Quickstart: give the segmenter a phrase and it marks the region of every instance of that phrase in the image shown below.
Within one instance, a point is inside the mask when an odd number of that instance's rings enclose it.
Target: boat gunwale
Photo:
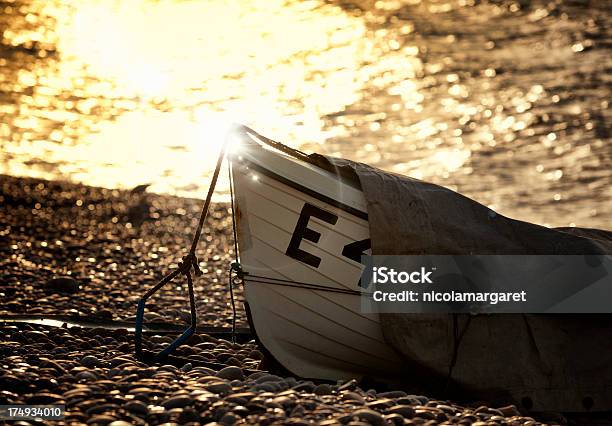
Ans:
[[[239,162],[274,180],[276,180],[296,190],[312,197],[320,201],[335,207],[363,220],[368,221],[368,214],[365,212],[349,205],[333,199],[323,194],[279,174],[249,159],[242,158]]]

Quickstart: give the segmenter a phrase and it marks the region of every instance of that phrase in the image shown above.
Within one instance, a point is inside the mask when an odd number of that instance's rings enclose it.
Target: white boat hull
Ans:
[[[362,268],[351,245],[359,241],[362,247],[368,242],[369,232],[364,196],[360,190],[338,179],[335,175],[317,167],[251,142],[242,146],[240,152],[232,156],[232,174],[234,183],[240,264],[246,274],[244,289],[254,328],[259,340],[278,362],[297,376],[318,379],[346,379],[367,376],[383,377],[398,368],[401,363],[399,356],[384,340],[378,315],[361,313],[359,284]]]

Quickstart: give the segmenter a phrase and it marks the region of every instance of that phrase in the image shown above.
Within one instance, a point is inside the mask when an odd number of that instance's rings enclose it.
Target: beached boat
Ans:
[[[369,253],[369,231],[365,198],[358,185],[314,164],[304,155],[295,150],[289,153],[274,149],[272,140],[262,145],[260,136],[244,131],[241,135],[241,146],[231,157],[231,171],[233,179],[240,263],[244,273],[244,291],[252,325],[260,342],[275,359],[292,373],[301,377],[336,380],[368,376],[384,377],[401,364],[401,358],[384,340],[378,315],[361,313],[360,305],[361,253]]]
[[[361,284],[362,255],[466,254],[491,255],[579,255],[589,271],[605,272],[584,284],[608,294],[612,232],[579,228],[552,229],[504,217],[481,204],[440,186],[379,170],[363,164],[301,152],[264,137],[244,126],[237,126],[231,134],[240,140],[230,152],[230,181],[238,261],[232,264],[230,278],[242,278],[250,326],[266,353],[291,373],[303,378],[336,380],[362,378],[423,390],[506,403],[513,402],[528,410],[559,410],[572,411],[609,410],[612,404],[610,391],[612,318],[606,297],[593,297],[573,310],[543,310],[544,314],[398,313],[371,314],[362,306],[364,289]],[[143,316],[147,299],[180,274],[187,278],[192,325],[156,356],[163,359],[192,335],[198,324],[192,275],[200,273],[195,252],[225,155],[225,146],[220,154],[190,250],[177,267],[143,295],[137,309],[135,341],[136,354],[141,355]],[[584,297],[583,287],[573,289],[578,298]]]
[[[396,254],[426,253],[541,254],[593,254],[610,253],[612,237],[607,231],[579,229],[551,229],[503,217],[473,200],[439,186],[379,171],[365,165],[301,153],[264,137],[245,127],[238,127],[240,146],[230,157],[239,258],[244,280],[244,292],[251,326],[261,344],[273,358],[292,373],[300,377],[333,380],[366,377],[423,389],[521,405],[523,409],[579,411],[612,407],[609,389],[612,366],[608,360],[612,323],[610,315],[574,315],[366,314],[362,308],[361,253]],[[606,307],[594,312],[608,312]]]

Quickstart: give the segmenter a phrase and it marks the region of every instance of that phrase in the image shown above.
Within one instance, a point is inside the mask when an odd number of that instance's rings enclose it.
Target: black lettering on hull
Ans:
[[[316,268],[320,265],[322,259],[299,248],[302,238],[315,243],[319,241],[321,234],[307,227],[311,217],[315,217],[332,225],[335,225],[339,217],[335,215],[309,203],[305,203],[302,209],[297,223],[286,252],[287,255],[293,258]]]
[[[356,262],[361,263],[361,257],[365,251],[371,248],[371,241],[370,238],[358,241],[348,244],[343,248],[342,255]]]
[[[321,258],[305,251],[300,248],[301,241],[305,239],[316,244],[320,240],[321,234],[308,227],[311,216],[333,225],[337,224],[338,216],[311,204],[305,203],[302,209],[288,247],[286,253],[288,256],[313,267],[318,268],[321,262]],[[347,244],[343,249],[341,254],[345,257],[361,264],[361,257],[365,251],[371,248],[371,240],[368,238]],[[361,286],[361,280],[359,280],[359,286]]]

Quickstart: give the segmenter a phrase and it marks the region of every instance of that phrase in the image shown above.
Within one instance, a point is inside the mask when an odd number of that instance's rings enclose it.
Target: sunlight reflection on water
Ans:
[[[326,136],[320,116],[343,108],[357,99],[357,91],[363,82],[359,72],[360,63],[368,59],[369,42],[362,40],[365,30],[363,22],[347,15],[336,7],[322,7],[314,1],[287,5],[280,1],[251,1],[246,12],[241,2],[110,2],[89,0],[73,8],[61,2],[27,4],[33,11],[18,10],[27,23],[44,19],[48,26],[35,33],[24,27],[5,31],[4,36],[13,47],[34,42],[47,44],[56,53],[55,58],[19,71],[11,91],[23,93],[10,135],[16,143],[7,145],[5,154],[12,158],[3,172],[52,178],[58,175],[96,185],[126,187],[150,181],[155,191],[192,195],[202,189],[222,140],[222,129],[231,121],[256,123],[258,128],[298,143],[309,138],[321,140]]]
[[[598,48],[598,39],[608,40],[607,16],[577,4],[502,1],[478,4],[468,0],[446,1],[354,1],[337,5],[316,1],[249,0],[237,2],[203,1],[0,0],[2,37],[0,45],[0,139],[0,173],[72,180],[105,187],[130,187],[151,181],[153,191],[202,197],[226,128],[230,122],[244,122],[266,135],[301,149],[350,158],[454,188],[506,214],[550,225],[610,226],[612,178],[605,75],[611,59],[605,47]]]

